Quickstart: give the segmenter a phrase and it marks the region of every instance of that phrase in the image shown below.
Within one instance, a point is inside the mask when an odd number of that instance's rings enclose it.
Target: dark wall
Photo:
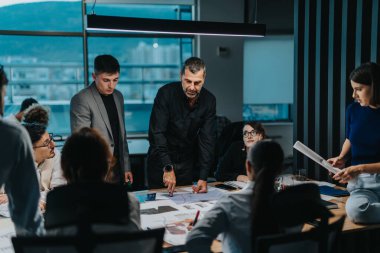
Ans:
[[[380,58],[379,52],[380,40],[379,31],[380,27],[379,10],[379,0],[294,0],[295,66],[294,112],[294,141],[299,140],[326,158],[339,155],[340,150],[345,137],[345,107],[352,102],[350,85],[347,79],[350,72],[357,66],[364,62],[370,61],[379,62]],[[327,173],[302,155],[294,152],[295,168],[308,168],[310,177],[321,179],[327,179]]]
[[[294,0],[257,0],[257,18],[259,22],[266,24],[267,28],[267,35],[280,34],[293,34],[294,22]],[[254,3],[251,4],[254,5]]]

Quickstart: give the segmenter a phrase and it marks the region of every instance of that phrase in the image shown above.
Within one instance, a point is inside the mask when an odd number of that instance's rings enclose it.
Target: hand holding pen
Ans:
[[[189,226],[187,228],[189,231],[195,226],[197,222],[199,217],[200,211],[198,210],[195,217],[193,221],[189,223]]]
[[[195,226],[197,222],[199,217],[200,211],[198,210],[194,219],[192,223],[192,226]]]

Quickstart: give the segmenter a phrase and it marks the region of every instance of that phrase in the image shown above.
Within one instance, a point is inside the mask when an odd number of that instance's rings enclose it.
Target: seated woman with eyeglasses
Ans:
[[[246,122],[243,128],[243,141],[239,141],[232,143],[230,147],[226,152],[226,153],[219,161],[215,175],[215,178],[219,181],[238,181],[247,182],[248,179],[245,168],[245,163],[247,155],[249,148],[253,146],[256,142],[261,140],[266,137],[265,131],[261,123],[255,122]]]
[[[40,207],[43,211],[45,209],[46,197],[47,192],[60,185],[66,184],[66,181],[63,177],[60,164],[61,156],[59,151],[55,147],[55,143],[53,139],[53,135],[47,132],[47,127],[49,120],[49,111],[41,105],[36,104],[28,108],[25,112],[22,124],[26,129],[31,139],[34,153],[34,157],[37,170],[37,174],[39,179],[41,195]]]
[[[122,186],[111,182],[112,177],[110,169],[115,161],[104,138],[95,129],[84,127],[77,132],[73,133],[66,141],[62,149],[62,156],[61,163],[63,174],[68,184],[63,186],[57,187],[48,193],[45,217],[45,228],[49,234],[60,234],[69,235],[77,233],[80,234],[111,232],[123,231],[127,232],[140,230],[140,212],[138,200]]]
[[[25,112],[22,124],[26,129],[31,139],[34,155],[34,159],[37,170],[37,175],[39,180],[41,197],[40,202],[40,207],[43,212],[45,208],[46,198],[46,193],[55,187],[66,183],[66,180],[63,178],[60,163],[60,154],[58,150],[56,150],[54,141],[47,131],[47,127],[49,120],[49,113],[47,109],[40,105],[36,104],[29,107]],[[6,195],[1,195],[0,204],[3,204],[8,202]]]

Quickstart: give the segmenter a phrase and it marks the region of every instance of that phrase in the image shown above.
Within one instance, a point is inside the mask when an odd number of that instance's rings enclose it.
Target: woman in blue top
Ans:
[[[328,160],[334,167],[344,167],[345,161],[351,150],[351,166],[345,168],[340,172],[336,174],[333,178],[343,183],[348,183],[347,188],[350,192],[350,196],[347,201],[346,206],[347,215],[356,223],[380,223],[380,119],[380,66],[375,63],[364,63],[353,71],[350,75],[351,85],[353,89],[353,97],[356,101],[347,107],[346,116],[346,138],[339,156]]]

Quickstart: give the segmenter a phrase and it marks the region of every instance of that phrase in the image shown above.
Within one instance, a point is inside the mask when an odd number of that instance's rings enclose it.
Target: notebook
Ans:
[[[329,196],[340,197],[345,196],[349,196],[349,192],[345,190],[342,190],[338,189],[328,186],[319,186],[320,192],[320,194],[328,195]]]

